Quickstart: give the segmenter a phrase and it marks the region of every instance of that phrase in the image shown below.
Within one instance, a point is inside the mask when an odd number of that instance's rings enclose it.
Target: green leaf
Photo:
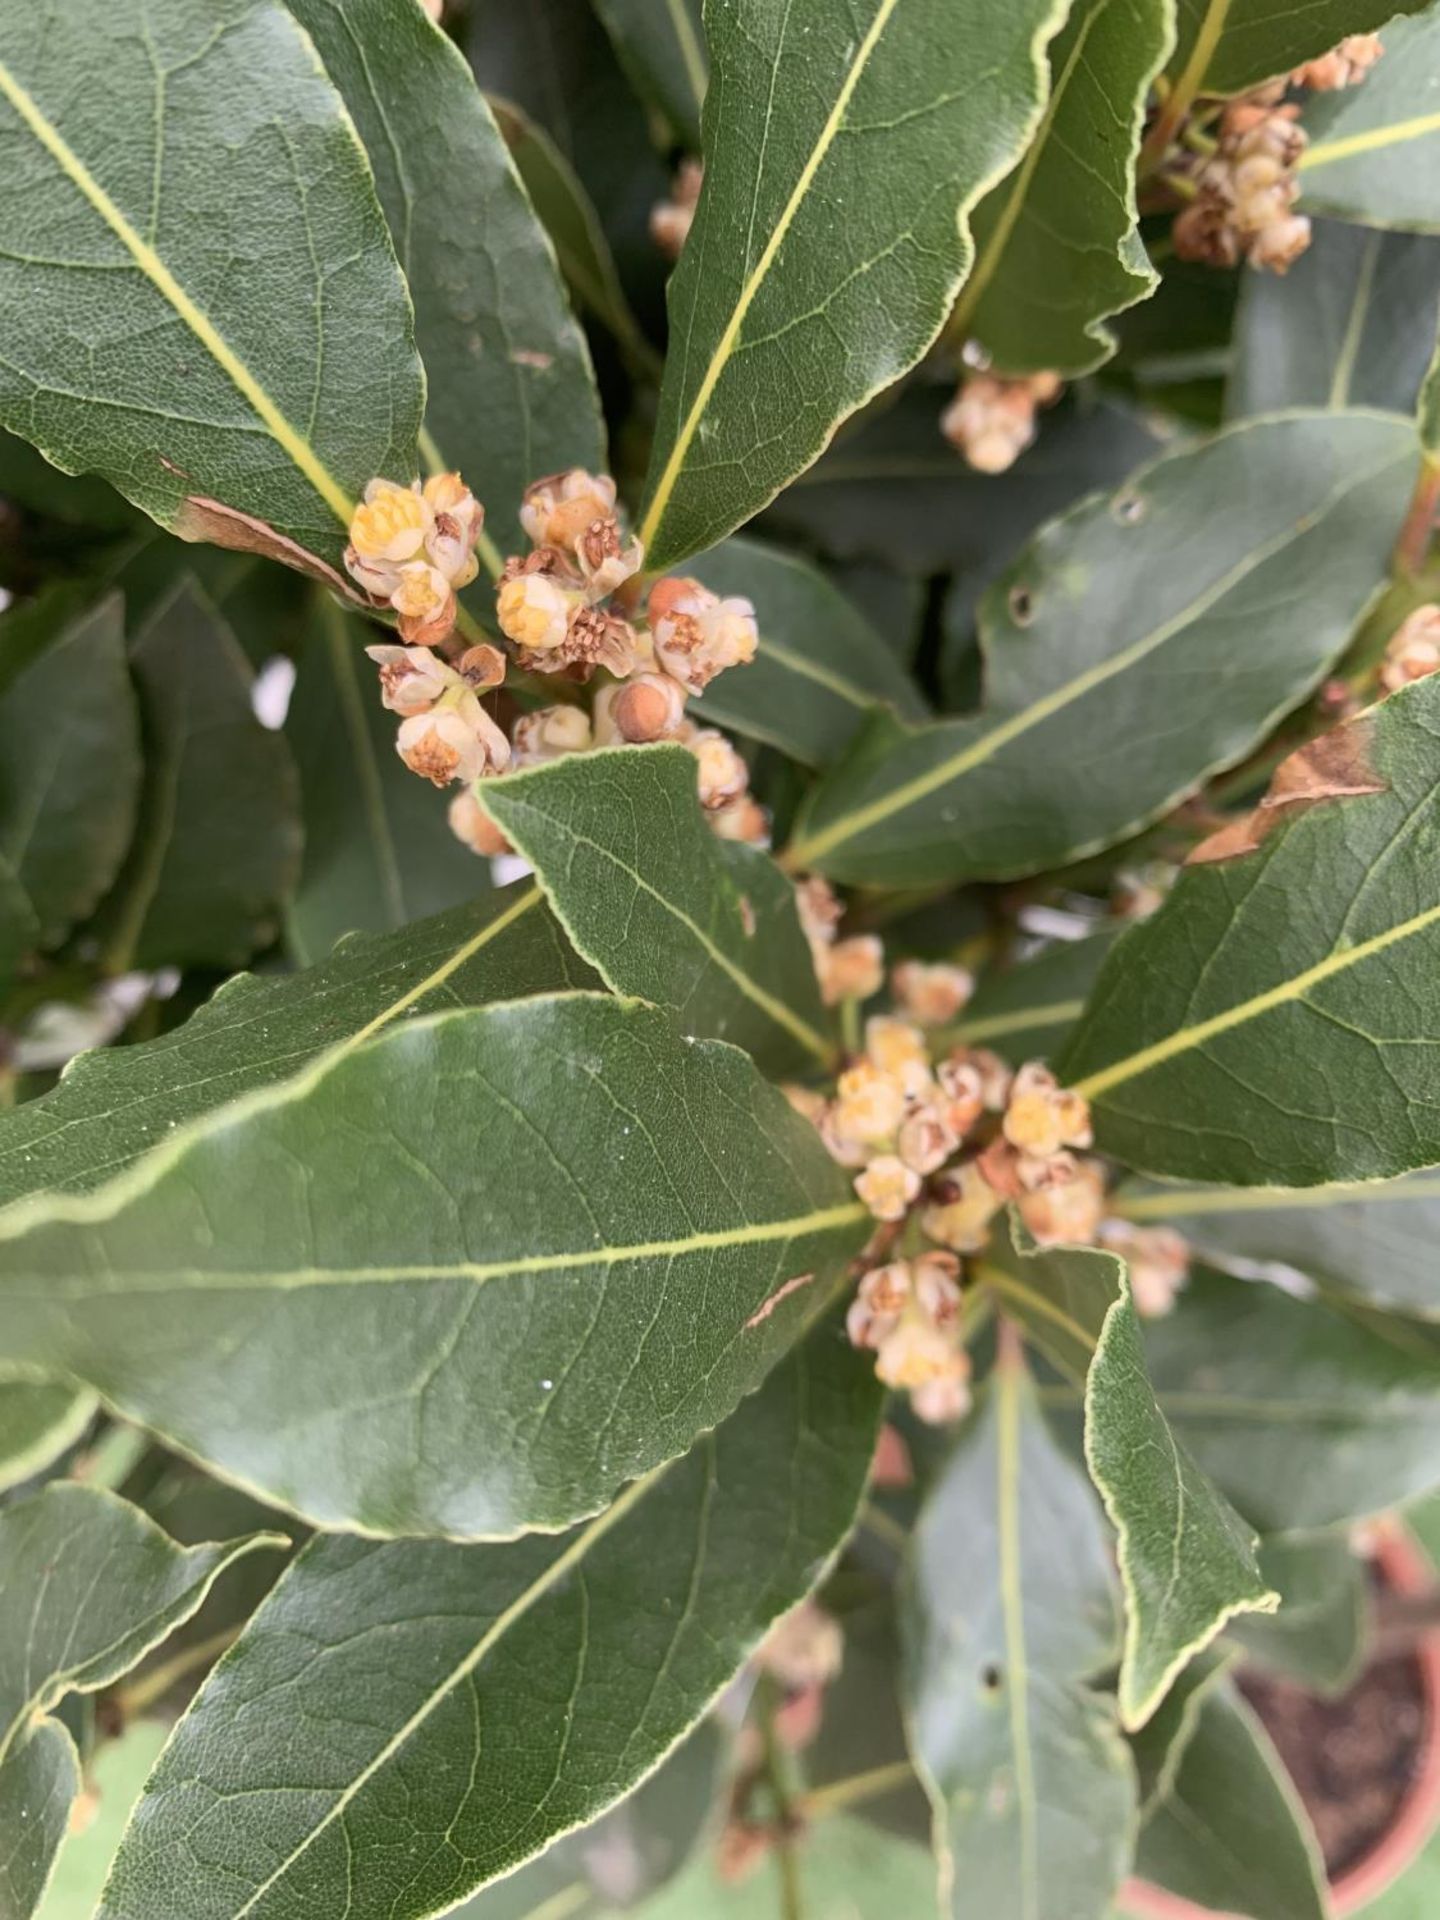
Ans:
[[[1437,342],[1419,389],[1417,404],[1417,422],[1425,463],[1432,473],[1440,464],[1440,341]]]
[[[408,769],[396,753],[397,716],[382,707],[376,674],[363,649],[378,636],[374,627],[343,612],[328,596],[315,596],[308,638],[301,652],[284,731],[298,768],[305,833],[300,877],[287,917],[288,944],[304,965],[322,961],[345,932],[395,932],[417,919],[472,900],[490,889],[490,865],[452,835],[446,817],[446,797]]]
[[[1417,18],[1395,20],[1384,33],[1385,56],[1360,86],[1311,96],[1300,121],[1311,142],[1300,163],[1301,210],[1380,228],[1440,233],[1440,215],[1435,188],[1440,172],[1440,114],[1432,81],[1440,55],[1440,14],[1432,5]],[[1380,0],[1376,13],[1393,12],[1385,0]],[[1399,10],[1413,14],[1413,4]]]
[[[761,629],[756,657],[742,669],[718,676],[694,709],[703,719],[775,746],[808,766],[825,766],[839,757],[877,705],[885,705],[910,718],[925,714],[925,702],[896,655],[849,599],[806,560],[750,540],[733,539],[693,562],[693,574],[720,595],[741,594],[753,600]]]
[[[1221,1643],[1197,1654],[1175,1678],[1164,1698],[1145,1725],[1130,1735],[1129,1741],[1138,1777],[1140,1818],[1145,1819],[1164,1795],[1172,1788],[1184,1755],[1197,1729],[1204,1700],[1238,1658],[1235,1647]]]
[[[1115,1211],[1137,1221],[1170,1223],[1205,1254],[1285,1264],[1328,1292],[1351,1296],[1386,1311],[1440,1321],[1440,1279],[1434,1251],[1440,1236],[1440,1177],[1422,1173],[1391,1183],[1367,1182],[1292,1190],[1257,1188],[1198,1188],[1135,1183],[1116,1196]]]
[[[175,1129],[240,1096],[296,1076],[322,1056],[333,1064],[400,1019],[537,991],[594,985],[594,974],[573,955],[534,886],[494,894],[393,935],[348,939],[324,964],[298,974],[235,977],[184,1024],[150,1042],[87,1053],[74,1060],[53,1092],[0,1115],[0,1206],[39,1192],[81,1193],[117,1176]]]
[[[1274,1616],[1247,1616],[1233,1622],[1229,1632],[1253,1662],[1288,1677],[1310,1689],[1333,1694],[1345,1689],[1364,1663],[1366,1654],[1367,1600],[1364,1567],[1344,1533],[1306,1538],[1280,1537],[1264,1542],[1259,1559],[1263,1577],[1281,1593],[1281,1604]]]
[[[1056,1055],[1085,1006],[1086,998],[1119,929],[1107,928],[1075,940],[1056,940],[1039,953],[1004,970],[981,974],[973,997],[948,1036],[965,1045],[991,1048],[1013,1063]]]
[[[1292,406],[1370,406],[1411,412],[1434,343],[1436,314],[1440,304],[1440,241],[1403,234],[1386,234],[1317,219],[1310,246],[1285,274],[1246,273],[1240,302],[1226,409],[1234,418]]]
[[[934,1862],[928,1850],[909,1841],[880,1833],[866,1822],[844,1816],[826,1819],[794,1844],[799,1910],[806,1920],[895,1920],[928,1914],[934,1911]],[[724,1876],[712,1858],[702,1860],[664,1892],[638,1910],[636,1920],[776,1920],[786,1896],[774,1854],[745,1879]]]
[[[799,924],[794,889],[765,852],[715,838],[698,803],[693,755],[682,745],[624,747],[571,756],[484,784],[484,805],[515,847],[531,862],[574,946],[616,992],[641,994],[675,1010],[683,1032],[742,1045],[768,1069],[780,1073],[834,1063],[837,1050],[831,1022],[821,1003],[812,956]]]
[[[39,942],[39,922],[27,894],[11,868],[0,858],[0,996],[8,993],[23,963]]]
[[[1155,434],[1134,412],[1081,392],[1041,415],[1036,443],[1003,475],[982,475],[970,469],[940,433],[939,420],[948,395],[931,385],[917,383],[847,433],[774,504],[760,524],[842,560],[868,559],[924,576],[955,571],[973,587],[996,576],[1040,525],[1096,488],[1116,486],[1158,446]]]
[[[1109,499],[1095,498],[1045,529],[988,594],[980,614],[987,661],[987,701],[981,714],[914,730],[879,716],[810,796],[787,861],[844,881],[897,886],[1012,877],[1063,864],[1138,831],[1215,771],[1238,761],[1314,685],[1343,647],[1384,571],[1413,479],[1414,437],[1408,422],[1355,412],[1279,418],[1232,429],[1206,444],[1164,455]],[[1262,620],[1267,644],[1258,652],[1252,636]]]
[[[1294,1186],[1388,1177],[1440,1161],[1440,1066],[1428,1017],[1440,937],[1440,890],[1430,846],[1440,815],[1436,786],[1440,683],[1422,679],[1301,751],[1284,772],[1291,801],[1268,802],[1226,834],[1225,847],[1256,847],[1187,866],[1159,912],[1127,933],[1109,958],[1058,1070],[1092,1101],[1101,1148],[1135,1168],[1177,1178]]]
[[[267,1534],[182,1551],[138,1510],[106,1491],[59,1481],[29,1500],[0,1510],[0,1562],[7,1572],[0,1603],[0,1824],[8,1842],[0,1866],[0,1911],[10,1920],[27,1920],[41,1901],[79,1784],[79,1758],[68,1733],[52,1711],[71,1691],[92,1692],[116,1679],[200,1605],[213,1582],[229,1563],[253,1551],[287,1544]]]
[[[115,966],[238,965],[278,934],[282,904],[294,883],[300,860],[299,793],[293,764],[284,740],[261,725],[251,709],[251,671],[232,634],[195,583],[186,579],[153,612],[131,647],[131,662],[139,696],[145,758],[136,834],[112,896],[100,911],[109,953]]]
[[[671,338],[641,530],[650,566],[666,568],[714,544],[754,514],[821,452],[842,420],[920,359],[938,332],[973,258],[967,218],[979,196],[1014,164],[1034,129],[1044,92],[1043,48],[1062,18],[1055,0],[869,0],[857,10],[839,0],[815,0],[802,28],[767,0],[739,0],[707,18],[712,80],[705,113],[706,177],[693,229],[670,286]],[[973,50],[984,47],[985,86],[977,88]]]
[[[871,1369],[827,1326],[686,1458],[633,1483],[607,1511],[573,1533],[484,1546],[321,1536],[306,1549],[213,1674],[167,1748],[116,1862],[101,1920],[170,1920],[179,1907],[199,1920],[257,1919],[347,1908],[351,1920],[413,1920],[439,1913],[605,1809],[652,1769],[731,1679],[772,1620],[804,1595],[851,1525],[869,1464],[881,1398]]]
[[[498,570],[498,554],[521,543],[517,509],[527,484],[562,467],[603,465],[604,436],[588,351],[566,300],[553,252],[466,62],[456,47],[413,0],[286,0],[312,37],[366,144],[381,201],[415,305],[415,337],[424,363],[427,389],[423,451],[432,469],[459,469],[487,509],[490,570]],[[414,466],[393,475],[408,480]]]
[[[1395,1505],[1433,1485],[1440,1414],[1440,1361],[1392,1341],[1317,1301],[1300,1300],[1276,1288],[1201,1268],[1195,1271],[1175,1313],[1147,1329],[1146,1352],[1149,1374],[1166,1416],[1200,1466],[1263,1532],[1324,1528]]]
[[[23,609],[22,617],[56,619],[49,642],[0,692],[0,858],[13,870],[37,914],[43,943],[53,945],[92,910],[116,876],[133,828],[141,775],[138,714],[126,666],[123,609],[118,595],[110,595],[76,618],[67,619],[51,597]],[[6,647],[11,614],[0,625],[0,648]]]
[[[676,142],[697,155],[700,150],[700,115],[707,87],[708,72],[700,0],[622,0],[595,0],[596,8],[608,32],[618,58],[638,96],[658,115]]]
[[[820,1311],[872,1223],[811,1128],[733,1047],[683,1039],[667,1012],[597,996],[570,994],[402,1022],[370,1043],[215,1114],[89,1197],[33,1201],[8,1211],[3,1298],[8,1352],[18,1364],[72,1375],[224,1476],[322,1525],[490,1538],[565,1525],[602,1507],[619,1484],[675,1456],[731,1410]]]
[[[1126,1601],[1126,1628],[1119,1683],[1120,1719],[1129,1730],[1145,1725],[1179,1672],[1236,1613],[1273,1610],[1279,1599],[1258,1573],[1254,1534],[1179,1442],[1147,1373],[1146,1354],[1123,1263],[1113,1255],[1084,1248],[1023,1249],[1003,1270],[984,1270],[1004,1306],[1066,1377],[1085,1382],[1085,1447],[1087,1464],[1119,1537],[1119,1561]]]
[[[9,249],[0,265],[0,297],[9,318],[0,384],[0,417],[68,473],[98,472],[162,524],[239,546],[257,541],[296,564],[339,562],[353,497],[375,473],[410,474],[424,393],[406,292],[353,128],[298,27],[274,0],[113,0],[95,17],[9,8],[0,27],[0,133],[7,149],[0,204]],[[190,500],[223,510],[196,518]]]
[[[86,533],[134,533],[142,523],[129,504],[106,483],[94,477],[75,477],[61,472],[24,439],[0,429],[0,497],[32,514],[79,528]]]
[[[1429,0],[1309,0],[1300,8],[1288,0],[1177,0],[1177,38],[1169,66],[1187,100],[1197,93],[1233,95],[1290,70],[1334,47],[1343,37],[1381,27],[1398,13],[1414,13],[1429,4]],[[1392,36],[1386,33],[1387,60],[1393,57]]]
[[[98,1408],[94,1395],[60,1383],[0,1378],[0,1492],[7,1491],[41,1472],[82,1437]]]
[[[54,1872],[35,1920],[91,1920],[125,1827],[147,1777],[168,1737],[169,1727],[155,1720],[140,1720],[128,1725],[117,1739],[105,1741],[86,1770],[86,1780],[96,1799],[96,1812],[82,1831],[68,1835],[60,1851]]]
[[[1158,1800],[1141,1831],[1135,1869],[1143,1878],[1212,1910],[1265,1916],[1263,1920],[1325,1920],[1329,1911],[1318,1847],[1297,1795],[1258,1719],[1226,1681],[1205,1694],[1197,1723],[1169,1788]]]
[[[1048,1434],[1021,1358],[1001,1353],[982,1409],[967,1426],[924,1506],[914,1539],[904,1615],[910,1652],[908,1686],[913,1749],[935,1803],[943,1894],[953,1896],[954,1913],[1012,1913],[1020,1920],[1040,1920],[1062,1912],[1074,1920],[1103,1920],[1128,1865],[1136,1808],[1135,1774],[1110,1700],[1086,1684],[1113,1661],[1118,1646],[1118,1610],[1106,1528],[1090,1486]]]
[[[1049,50],[1050,92],[1043,118],[1019,167],[974,210],[975,264],[949,325],[950,338],[977,340],[998,372],[1017,375],[1049,370],[1069,377],[1089,371],[1110,357],[1117,343],[1103,322],[1146,297],[1158,282],[1139,237],[1134,172],[1150,87],[1173,42],[1173,12],[1168,0],[1078,0]]]
[[[658,372],[660,358],[639,327],[620,281],[608,238],[589,192],[559,147],[542,126],[511,102],[492,96],[487,102],[527,194],[554,247],[558,264],[575,302],[610,330],[635,367],[648,375]]]

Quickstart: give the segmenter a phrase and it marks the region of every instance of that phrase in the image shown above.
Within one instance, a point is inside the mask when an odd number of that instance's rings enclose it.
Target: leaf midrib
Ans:
[[[174,311],[255,412],[277,444],[341,522],[348,523],[355,505],[302,433],[289,420],[250,369],[176,279],[154,248],[143,238],[10,69],[0,61],[0,90],[27,129],[124,246],[138,269]]]
[[[1028,1715],[1029,1672],[1025,1630],[1020,1537],[1020,1398],[1023,1363],[1011,1357],[997,1366],[995,1377],[997,1504],[1000,1592],[1007,1667],[1006,1684],[1018,1815],[1022,1920],[1039,1920],[1036,1806],[1036,1785]]]

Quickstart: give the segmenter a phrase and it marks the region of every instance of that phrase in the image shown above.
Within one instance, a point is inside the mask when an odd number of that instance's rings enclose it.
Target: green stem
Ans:
[[[1426,455],[1422,459],[1408,511],[1392,556],[1392,575],[1397,578],[1414,577],[1424,566],[1429,552],[1440,502],[1440,466]]]

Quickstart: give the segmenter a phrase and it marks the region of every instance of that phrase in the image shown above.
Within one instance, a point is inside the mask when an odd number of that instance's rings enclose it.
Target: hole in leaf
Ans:
[[[994,1664],[987,1664],[981,1669],[980,1678],[983,1690],[988,1693],[997,1693],[1001,1690],[1003,1683],[1003,1676],[1001,1668]]]
[[[1112,503],[1111,511],[1114,518],[1123,525],[1135,525],[1140,523],[1148,516],[1148,503],[1142,495],[1126,490],[1116,495]]]
[[[1035,615],[1034,597],[1030,589],[1023,585],[1017,584],[1010,589],[1008,597],[1008,605],[1010,616],[1014,624],[1022,628],[1031,624]]]

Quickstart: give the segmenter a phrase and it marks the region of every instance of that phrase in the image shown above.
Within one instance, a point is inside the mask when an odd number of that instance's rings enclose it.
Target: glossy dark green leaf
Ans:
[[[1380,28],[1398,13],[1417,13],[1429,0],[1342,0],[1310,0],[1301,8],[1286,0],[1177,0],[1177,40],[1169,64],[1170,73],[1181,76],[1187,99],[1196,92],[1227,94],[1240,92],[1323,54],[1347,35]]]
[[[185,524],[187,499],[219,503],[229,516],[230,544],[247,544],[256,531],[338,564],[353,498],[374,473],[411,473],[424,390],[407,296],[354,130],[302,33],[276,0],[113,0],[97,13],[8,8],[0,29],[0,216],[9,246],[0,270],[0,297],[9,318],[0,388],[0,417],[67,472],[98,472],[164,525]]]
[[[950,395],[934,385],[917,383],[838,440],[819,462],[782,494],[760,524],[842,560],[868,559],[923,575],[955,571],[971,583],[994,578],[1042,523],[1097,488],[1116,485],[1158,447],[1155,435],[1134,412],[1084,393],[1041,415],[1036,443],[1003,475],[983,475],[971,470],[940,433],[939,420]]]
[[[97,1404],[94,1394],[62,1384],[0,1377],[0,1492],[15,1487],[46,1468],[81,1438],[95,1415]]]
[[[925,702],[891,648],[847,597],[804,559],[750,540],[735,539],[694,561],[692,572],[716,593],[745,595],[756,607],[760,634],[755,660],[715,679],[695,708],[702,718],[777,747],[808,766],[824,766],[837,759],[878,704],[913,719],[925,713]]]
[[[838,1050],[831,1019],[822,1008],[813,960],[797,916],[794,889],[764,851],[716,839],[697,800],[694,756],[682,745],[623,747],[572,756],[485,783],[485,808],[533,868],[577,950],[595,966],[612,990],[645,996],[675,1010],[683,1033],[734,1042],[776,1074],[832,1064]]]
[[[934,1862],[928,1850],[910,1841],[878,1833],[871,1825],[847,1816],[828,1818],[795,1844],[795,1877],[803,1920],[898,1920],[898,1916],[925,1916],[934,1911]],[[669,1888],[638,1911],[637,1920],[775,1920],[783,1911],[784,1892],[777,1858],[773,1854],[748,1877],[737,1880],[722,1874],[713,1858],[703,1859]]]
[[[558,264],[575,302],[610,330],[635,367],[648,373],[658,371],[659,356],[642,333],[620,281],[608,238],[588,190],[557,144],[540,124],[509,101],[491,96],[488,104],[531,202],[554,247]]]
[[[1226,394],[1227,414],[1237,417],[1293,406],[1371,406],[1410,413],[1434,345],[1436,313],[1440,308],[1440,239],[1373,231],[1317,219],[1310,246],[1284,275],[1246,273],[1237,321],[1232,371]]]
[[[41,1901],[79,1784],[78,1755],[68,1732],[52,1713],[64,1694],[92,1691],[114,1680],[200,1605],[214,1580],[232,1561],[257,1549],[286,1544],[267,1534],[181,1551],[137,1509],[99,1489],[59,1481],[27,1501],[0,1510],[0,1560],[6,1575],[0,1595],[0,1817],[0,1910],[8,1920],[28,1920]]]
[[[1287,765],[1285,780],[1302,804],[1264,804],[1225,844],[1260,844],[1186,868],[1160,911],[1117,943],[1059,1067],[1092,1100],[1101,1148],[1134,1167],[1176,1178],[1287,1186],[1392,1176],[1440,1161],[1440,1065],[1432,1019],[1434,970],[1440,950],[1440,883],[1430,849],[1440,815],[1436,784],[1440,683],[1422,679],[1330,734]]]
[[[1352,1296],[1383,1310],[1440,1321],[1440,1277],[1435,1250],[1440,1241],[1440,1176],[1421,1173],[1391,1183],[1369,1182],[1291,1190],[1135,1184],[1124,1189],[1117,1210],[1138,1221],[1171,1224],[1203,1252],[1226,1258],[1283,1263],[1332,1293]]]
[[[1223,1641],[1195,1655],[1173,1681],[1160,1705],[1145,1725],[1128,1736],[1138,1779],[1140,1816],[1143,1821],[1173,1785],[1186,1749],[1197,1729],[1204,1700],[1236,1662],[1239,1651]]]
[[[594,985],[596,976],[573,953],[535,888],[520,886],[386,936],[348,939],[325,963],[298,974],[235,977],[186,1022],[152,1042],[83,1054],[53,1092],[0,1115],[0,1206],[41,1191],[82,1193],[120,1174],[172,1130],[239,1096],[297,1075],[322,1054],[333,1059],[351,1051],[400,1019],[527,993]]]
[[[1080,1472],[1048,1434],[1022,1361],[1002,1354],[980,1411],[962,1432],[943,1474],[927,1498],[914,1538],[904,1617],[909,1645],[908,1703],[915,1760],[934,1797],[942,1884],[955,1913],[1013,1913],[1017,1920],[1103,1920],[1128,1864],[1136,1810],[1135,1774],[1112,1700],[1088,1686],[1119,1652],[1118,1608],[1108,1535],[1095,1495]]]
[[[1440,1359],[1394,1343],[1320,1302],[1298,1299],[1271,1285],[1252,1282],[1197,1268],[1174,1314],[1149,1326],[1145,1347],[1148,1370],[1166,1417],[1200,1466],[1262,1532],[1323,1528],[1396,1505],[1435,1484],[1437,1432],[1440,1427]]]
[[[105,1920],[170,1919],[178,1903],[193,1920],[295,1920],[348,1904],[351,1920],[414,1920],[440,1912],[602,1811],[654,1767],[729,1681],[772,1620],[806,1592],[850,1527],[869,1463],[880,1399],[871,1368],[827,1325],[685,1459],[632,1484],[604,1514],[572,1533],[483,1546],[322,1536],[307,1548],[212,1676],[167,1750],[118,1858],[101,1912]]]
[[[229,1478],[322,1525],[488,1537],[564,1525],[602,1507],[620,1483],[673,1457],[735,1406],[820,1311],[871,1224],[816,1134],[735,1048],[681,1037],[667,1012],[580,993],[406,1021],[370,1042],[216,1114],[96,1193],[10,1208],[1,1289],[8,1350],[18,1363],[65,1371]]]
[[[700,0],[594,0],[617,55],[639,97],[651,107],[678,144],[697,154],[700,150],[700,115],[707,87],[708,70]]]
[[[1045,371],[1071,376],[1090,370],[1109,357],[1116,344],[1104,321],[1146,297],[1159,280],[1140,242],[1134,175],[1149,90],[1174,38],[1173,12],[1166,0],[1078,0],[1049,49],[1050,89],[1042,120],[1019,167],[976,207],[972,223],[977,257],[950,324],[953,338],[978,340],[997,372],[1014,375]]]
[[[1127,1729],[1145,1725],[1178,1672],[1236,1613],[1273,1610],[1278,1598],[1261,1577],[1255,1557],[1256,1536],[1175,1436],[1178,1431],[1158,1402],[1122,1261],[1107,1253],[1075,1247],[1026,1250],[1001,1272],[986,1271],[1004,1306],[1064,1374],[1085,1386],[1085,1453],[1091,1474],[1119,1536],[1119,1561],[1126,1602],[1126,1629],[1119,1684],[1120,1712]]]
[[[978,716],[913,730],[879,716],[809,799],[788,857],[844,881],[894,885],[1015,876],[1062,864],[1133,833],[1218,769],[1240,759],[1319,678],[1343,647],[1384,571],[1413,478],[1414,438],[1409,424],[1376,414],[1282,417],[1233,429],[1204,445],[1165,455],[1109,499],[1094,499],[1044,530],[986,597],[980,621],[987,662],[986,706]],[[1257,651],[1252,635],[1263,619],[1267,645]]]
[[[42,941],[52,945],[93,908],[114,879],[134,827],[141,773],[138,712],[126,665],[123,608],[113,594],[74,620],[59,618],[50,642],[0,693],[0,857],[12,869],[38,915]],[[0,623],[0,649],[5,648],[8,620]]]
[[[1431,6],[1415,18],[1394,20],[1382,36],[1386,54],[1360,86],[1310,97],[1301,120],[1311,142],[1300,163],[1301,211],[1329,215],[1370,227],[1440,233],[1435,186],[1440,176],[1440,112],[1433,82],[1440,54],[1440,14]],[[1382,0],[1376,11],[1387,15],[1395,11]],[[1408,4],[1398,11],[1412,14],[1418,9]]]
[[[1250,1661],[1315,1690],[1334,1694],[1349,1684],[1365,1661],[1367,1621],[1365,1566],[1344,1532],[1313,1537],[1275,1538],[1262,1544],[1260,1563],[1263,1576],[1282,1596],[1276,1614],[1242,1616],[1228,1630]]]
[[[366,144],[380,198],[415,305],[415,338],[424,362],[427,390],[423,451],[432,467],[459,469],[487,510],[487,536],[499,554],[521,544],[516,511],[530,481],[570,465],[601,466],[603,433],[588,352],[567,303],[554,255],[463,55],[413,0],[286,0],[312,37]]]
[[[285,733],[298,767],[305,834],[300,878],[286,918],[288,942],[298,959],[307,965],[322,961],[343,933],[396,931],[419,918],[474,900],[491,888],[490,865],[455,838],[446,820],[447,796],[406,768],[395,748],[399,718],[382,707],[375,669],[363,649],[379,637],[375,628],[317,596],[287,715]]]
[[[841,421],[919,360],[939,330],[973,257],[967,218],[979,195],[1014,164],[1035,126],[1044,92],[1042,48],[1062,17],[1053,0],[867,0],[858,10],[839,0],[814,0],[802,23],[766,0],[738,0],[706,18],[712,74],[705,115],[706,177],[693,229],[670,286],[671,339],[641,531],[651,564],[665,568],[714,544],[752,516],[821,452]],[[974,49],[985,48],[985,84],[975,86]]]
[[[1211,1910],[1260,1916],[1267,1920],[1326,1920],[1328,1905],[1318,1847],[1294,1788],[1256,1716],[1228,1683],[1223,1681],[1205,1694],[1196,1725],[1168,1790],[1158,1799],[1141,1831],[1135,1868],[1143,1878]]]
[[[1036,955],[1003,970],[982,974],[973,996],[950,1033],[957,1042],[992,1049],[1014,1063],[1056,1055],[1085,1006],[1087,996],[1113,942],[1116,929],[1106,929],[1076,940],[1056,940]]]

